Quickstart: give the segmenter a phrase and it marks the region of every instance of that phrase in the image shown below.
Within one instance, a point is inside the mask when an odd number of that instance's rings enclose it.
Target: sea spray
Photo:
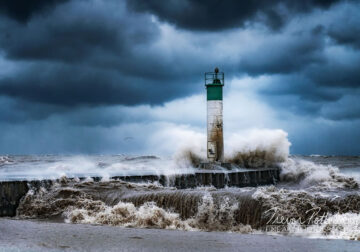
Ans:
[[[327,189],[346,188],[355,189],[359,187],[358,183],[353,177],[347,176],[341,173],[338,167],[330,165],[322,165],[318,164],[298,158],[287,158],[286,161],[280,164],[281,171],[280,176],[281,182],[288,182],[294,184],[303,188],[308,188],[314,185],[314,190]]]
[[[311,225],[302,225],[297,221],[292,222],[287,225],[287,230],[289,234],[315,238],[323,238],[323,237],[335,239],[345,239],[356,240],[360,241],[360,214],[354,213],[344,213],[342,214],[338,213],[336,214],[330,215],[322,222],[317,224]]]
[[[290,143],[287,138],[287,133],[282,130],[258,129],[253,129],[245,131],[231,134],[225,138],[225,161],[231,163],[235,164],[241,167],[250,168],[257,168],[274,167],[288,159]],[[197,141],[204,141],[204,137],[198,137],[189,142],[187,146],[185,142],[174,156],[178,164],[192,165],[194,167],[198,167],[200,163],[206,161],[206,152],[198,146],[202,145]],[[202,144],[205,146],[205,142]]]
[[[290,143],[287,138],[287,133],[282,130],[258,129],[253,129],[242,132],[230,134],[226,142],[226,150],[228,154],[226,157],[227,162],[234,163],[242,167],[250,168],[254,168],[274,166],[288,159]]]
[[[200,163],[206,161],[206,138],[205,134],[198,133],[189,129],[185,129],[181,131],[177,130],[165,132],[167,137],[164,141],[164,147],[170,148],[167,138],[177,150],[172,157],[168,157],[148,155],[141,156],[127,155],[84,155],[72,156],[62,155],[58,156],[54,155],[24,156],[1,156],[0,161],[0,179],[5,180],[23,180],[46,179],[56,179],[62,176],[73,177],[95,176],[104,177],[135,175],[163,175],[170,176],[175,174],[188,173],[194,173],[194,169],[198,168]],[[286,158],[288,154],[290,144],[287,139],[285,131],[277,130],[251,130],[229,135],[225,134],[225,146],[226,160],[233,162],[242,167],[247,167],[251,168],[276,166]]]
[[[10,157],[6,155],[4,156],[0,156],[0,167],[3,166],[7,165],[15,163],[14,162],[14,160]]]

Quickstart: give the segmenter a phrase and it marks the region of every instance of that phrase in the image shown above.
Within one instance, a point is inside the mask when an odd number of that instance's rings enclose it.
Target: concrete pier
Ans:
[[[16,215],[16,210],[22,197],[26,195],[30,188],[38,189],[41,187],[47,187],[51,186],[54,181],[50,180],[35,180],[33,181],[6,181],[0,182],[0,217],[8,216],[12,217]]]
[[[17,207],[18,207],[21,198],[27,193],[28,189],[28,185],[26,181],[12,181],[10,182],[0,182],[0,216],[15,216]]]
[[[279,174],[280,172],[278,168],[267,168],[265,169],[239,169],[235,171],[211,170],[200,170],[195,173],[187,174],[181,174],[169,176],[161,175],[125,176],[117,176],[111,177],[111,179],[120,180],[128,182],[157,182],[164,186],[168,186],[175,187],[179,189],[194,188],[200,186],[213,186],[216,188],[224,188],[225,186],[234,187],[244,187],[264,185],[274,184],[279,181]],[[33,181],[8,181],[0,182],[0,217],[7,216],[16,216],[16,210],[22,197],[28,192],[29,188],[38,189],[41,187],[49,187],[55,182],[51,180],[35,180]],[[91,177],[96,181],[100,181],[102,177]]]
[[[216,188],[224,188],[225,186],[240,187],[255,186],[273,184],[279,181],[279,169],[275,168],[270,169],[245,169],[238,171],[229,171],[225,172],[220,170],[203,170],[190,174],[181,174],[169,176],[160,175],[160,176],[155,175],[133,176],[115,176],[111,178],[130,182],[157,182],[164,186],[168,186],[175,187],[179,189],[194,188],[198,186],[213,186]],[[95,180],[102,179],[96,177]]]

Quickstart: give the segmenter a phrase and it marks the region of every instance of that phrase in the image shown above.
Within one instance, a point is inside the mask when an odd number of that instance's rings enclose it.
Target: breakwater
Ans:
[[[161,175],[147,175],[125,176],[113,176],[111,179],[137,183],[156,182],[164,186],[168,186],[175,187],[179,189],[194,188],[200,186],[212,186],[216,188],[233,187],[243,187],[275,184],[279,179],[280,172],[278,168],[268,168],[264,169],[239,169],[235,171],[211,170],[201,170],[195,173],[187,174],[178,174],[169,176]],[[50,187],[57,180],[33,180],[31,181],[6,181],[0,182],[0,217],[16,215],[16,210],[22,197],[26,195],[30,188],[35,189]],[[91,177],[95,181],[100,181],[102,177]],[[86,178],[84,177],[79,179],[82,180]]]

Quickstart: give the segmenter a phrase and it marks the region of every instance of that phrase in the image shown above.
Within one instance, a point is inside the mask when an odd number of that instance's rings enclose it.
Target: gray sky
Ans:
[[[248,1],[187,0],[181,1],[133,0],[129,1],[75,0],[43,0],[39,1],[11,0],[0,2],[0,154],[65,153],[139,153],[171,154],[178,142],[204,132],[206,125],[205,89],[203,83],[203,73],[218,67],[225,72],[224,121],[225,136],[252,128],[267,129],[284,129],[292,144],[291,153],[306,154],[360,155],[360,34],[360,4],[356,1],[337,1],[315,0],[293,1],[272,0]]]

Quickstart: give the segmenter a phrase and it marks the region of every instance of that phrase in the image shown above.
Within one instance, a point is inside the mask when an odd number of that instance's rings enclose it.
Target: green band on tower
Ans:
[[[212,84],[206,86],[207,90],[207,100],[222,100],[223,98],[222,85]]]
[[[208,101],[213,100],[218,100],[222,101],[223,99],[223,89],[222,91],[224,84],[224,73],[219,71],[218,67],[217,69],[216,67],[214,72],[209,72],[205,73],[205,84],[207,91],[207,99]]]

